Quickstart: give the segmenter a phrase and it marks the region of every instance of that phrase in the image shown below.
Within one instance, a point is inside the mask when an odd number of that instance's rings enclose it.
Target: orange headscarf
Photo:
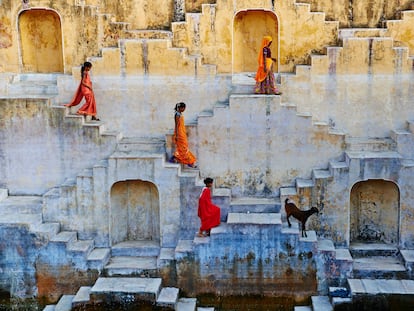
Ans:
[[[264,36],[262,42],[261,47],[259,51],[258,58],[258,63],[259,67],[257,72],[256,75],[256,81],[260,82],[264,80],[266,78],[267,72],[264,71],[264,66],[263,51],[264,47],[267,47],[272,40],[272,37],[270,36]]]

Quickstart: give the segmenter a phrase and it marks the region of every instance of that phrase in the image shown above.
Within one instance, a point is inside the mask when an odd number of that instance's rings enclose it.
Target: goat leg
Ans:
[[[305,228],[305,224],[306,223],[302,222],[302,237],[307,237],[306,229]]]
[[[290,215],[288,215],[287,218],[288,226],[291,227],[291,224],[289,220]]]

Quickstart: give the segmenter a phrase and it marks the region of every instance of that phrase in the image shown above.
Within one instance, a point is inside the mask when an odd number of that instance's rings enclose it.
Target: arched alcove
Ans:
[[[158,190],[154,184],[150,182],[139,180],[129,180],[117,182],[111,188],[111,242],[114,244],[125,241],[154,241],[159,242],[160,238],[159,196]]]
[[[369,180],[356,183],[352,188],[350,195],[350,242],[378,242],[392,244],[397,244],[399,235],[399,190],[396,184],[392,182],[383,180]]]
[[[63,63],[62,35],[60,19],[57,13],[51,10],[41,9],[31,9],[20,12],[18,24],[19,25],[20,45],[20,51],[23,68],[23,72],[48,73],[63,72],[64,68]]]
[[[274,39],[271,46],[272,56],[273,57],[278,59],[279,49],[279,29],[277,16],[272,11],[258,10],[245,10],[237,13],[234,18],[233,31],[233,73],[256,72],[258,67],[257,58],[258,52],[260,49],[262,40],[264,36],[270,36]],[[278,68],[279,60],[274,65],[274,72],[278,72]]]

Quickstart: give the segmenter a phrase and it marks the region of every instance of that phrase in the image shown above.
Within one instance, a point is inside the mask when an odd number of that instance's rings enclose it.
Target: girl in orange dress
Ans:
[[[96,108],[96,103],[93,90],[92,89],[92,83],[90,79],[89,72],[93,65],[89,62],[85,62],[81,69],[81,81],[77,90],[70,104],[66,104],[63,106],[69,107],[78,105],[85,97],[85,103],[77,112],[77,113],[85,116],[88,115],[92,116],[91,120],[98,121],[100,120],[96,116],[97,113]]]
[[[218,226],[220,223],[220,208],[212,203],[211,198],[211,190],[213,183],[213,179],[208,177],[204,181],[205,185],[199,198],[198,212],[198,216],[200,217],[201,222],[201,226],[197,235],[199,237],[205,237],[210,235],[211,228]]]
[[[278,95],[282,94],[278,90],[275,84],[275,80],[273,70],[273,62],[277,60],[271,57],[271,53],[270,46],[272,42],[272,36],[265,36],[262,41],[262,45],[258,57],[258,64],[259,66],[255,78],[256,82],[255,91],[256,94],[271,94]]]
[[[182,102],[176,104],[175,109],[175,117],[174,115],[175,123],[175,128],[174,132],[173,141],[175,144],[176,149],[173,156],[170,161],[172,162],[185,164],[192,168],[196,168],[195,161],[196,163],[196,158],[188,148],[188,143],[183,113],[186,107],[186,104]]]

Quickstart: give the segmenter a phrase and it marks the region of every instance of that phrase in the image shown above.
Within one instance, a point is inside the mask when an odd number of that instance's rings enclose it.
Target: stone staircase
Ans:
[[[111,247],[111,257],[105,268],[104,266],[103,274],[110,277],[117,276],[139,276],[154,277],[158,276],[158,260],[160,253],[160,249],[159,242],[145,241],[127,241],[116,244]],[[169,260],[173,260],[172,256]]]
[[[384,279],[407,279],[411,278],[411,272],[408,268],[413,264],[409,260],[409,258],[405,258],[398,248],[392,245],[377,243],[352,243],[350,246],[350,251],[353,258],[353,277],[363,279],[363,278]],[[407,256],[410,252],[413,256],[413,251],[405,250]]]
[[[56,305],[48,305],[42,310],[47,311],[69,311],[98,303],[104,308],[107,302],[113,308],[115,304],[124,305],[126,300],[130,304],[135,303],[137,307],[147,302],[151,305],[168,310],[185,311],[214,311],[214,308],[205,308],[197,307],[197,300],[193,298],[187,298],[179,297],[179,289],[171,287],[162,287],[160,278],[111,277],[111,278],[100,277],[93,286],[87,286],[81,287],[75,295],[63,295]]]

